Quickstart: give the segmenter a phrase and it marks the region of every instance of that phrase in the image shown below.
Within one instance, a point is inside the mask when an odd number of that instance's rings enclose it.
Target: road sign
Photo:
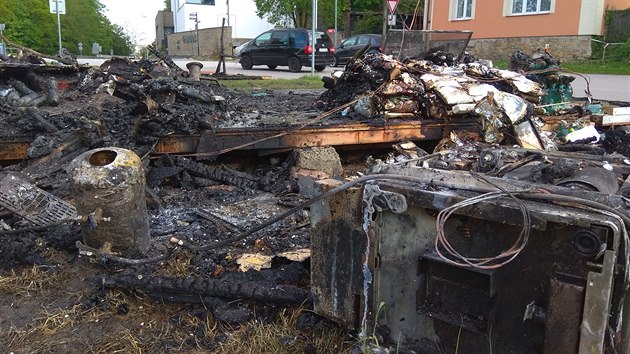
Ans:
[[[189,19],[192,20],[197,21],[198,17],[198,16],[197,12],[193,12],[189,14]]]
[[[396,15],[394,14],[388,14],[388,25],[391,26],[395,26],[396,24]]]
[[[58,10],[60,15],[61,14],[66,14],[66,5],[65,0],[49,0],[50,9],[50,13],[56,14]]]
[[[391,14],[393,15],[394,14],[399,2],[398,0],[387,0],[387,4]]]

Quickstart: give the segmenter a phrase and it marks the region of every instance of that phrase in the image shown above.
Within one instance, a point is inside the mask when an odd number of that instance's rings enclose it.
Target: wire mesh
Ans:
[[[448,31],[426,30],[389,30],[387,34],[383,48],[383,53],[395,56],[399,59],[412,58],[422,58],[432,52],[440,50],[450,52],[456,60],[460,60],[464,54],[472,35],[472,31]]]
[[[13,174],[9,174],[0,183],[0,206],[10,210],[38,226],[44,226],[64,220],[76,218],[77,214],[76,208],[70,204],[62,200]]]

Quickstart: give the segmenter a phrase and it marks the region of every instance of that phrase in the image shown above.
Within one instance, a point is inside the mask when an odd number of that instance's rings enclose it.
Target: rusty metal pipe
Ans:
[[[201,76],[201,69],[203,66],[203,64],[199,62],[190,62],[186,64],[187,69],[189,70],[189,77],[196,81],[199,81]]]

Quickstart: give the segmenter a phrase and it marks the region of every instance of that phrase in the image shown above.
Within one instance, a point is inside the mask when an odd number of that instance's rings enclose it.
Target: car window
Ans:
[[[351,46],[355,44],[357,38],[355,37],[351,37],[346,39],[342,42],[342,46]]]
[[[271,37],[271,44],[274,45],[288,45],[289,43],[289,33],[286,31],[274,31]]]
[[[308,36],[305,31],[291,31],[289,35],[289,40],[291,44],[292,45],[293,45],[297,48],[301,48],[306,47],[306,46],[308,42]]]
[[[369,43],[369,37],[365,36],[359,36],[357,43],[357,45],[364,45]]]
[[[381,42],[381,37],[377,36],[373,36],[370,41],[372,45],[376,45],[380,46]]]
[[[258,47],[259,46],[269,45],[272,33],[273,32],[267,32],[262,34],[255,39],[255,43]]]
[[[331,41],[329,36],[324,32],[315,32],[316,40],[316,46],[321,46],[330,47],[331,45]],[[312,32],[308,32],[309,39],[309,43],[312,43],[311,36],[312,38]]]

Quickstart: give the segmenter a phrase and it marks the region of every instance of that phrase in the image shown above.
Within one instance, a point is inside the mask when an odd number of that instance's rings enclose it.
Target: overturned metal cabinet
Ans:
[[[437,170],[422,168],[403,168],[384,171],[390,174],[412,177],[414,182],[387,179],[346,191],[312,207],[312,269],[311,280],[316,312],[355,329],[365,338],[379,334],[402,347],[425,353],[463,352],[468,353],[583,353],[628,352],[628,310],[622,311],[627,290],[627,236],[623,218],[629,212],[621,196],[494,178],[482,180],[466,172]],[[492,190],[498,186],[509,191],[528,191],[519,197],[531,214],[531,231],[525,248],[508,264],[490,270],[453,265],[436,253],[436,216],[439,211],[455,203]],[[445,233],[454,249],[467,256],[482,258],[501,253],[513,243],[521,230],[523,217],[516,203],[508,197],[489,200],[458,210],[445,225]],[[614,212],[592,206],[543,201],[541,194],[574,197],[609,206]]]

